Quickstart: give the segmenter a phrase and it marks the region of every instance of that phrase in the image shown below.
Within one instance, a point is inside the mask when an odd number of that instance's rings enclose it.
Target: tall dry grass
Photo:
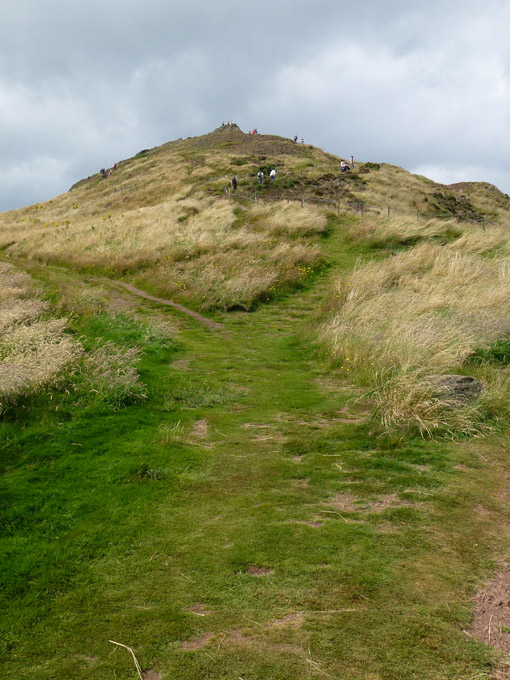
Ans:
[[[199,195],[184,199],[178,194],[155,205],[123,211],[106,211],[102,216],[80,215],[79,209],[74,211],[69,224],[61,223],[45,227],[20,225],[3,233],[8,242],[16,234],[18,240],[9,247],[9,251],[47,262],[62,262],[81,267],[89,267],[113,277],[125,274],[138,274],[138,283],[145,283],[167,295],[204,309],[241,307],[249,309],[258,301],[272,297],[276,291],[301,283],[320,260],[320,250],[317,244],[318,236],[326,229],[326,217],[309,208],[301,208],[284,202],[268,206],[250,205],[243,209],[238,203]]]
[[[279,234],[299,235],[304,236],[323,233],[326,229],[327,223],[325,215],[315,210],[308,206],[302,207],[295,203],[290,203],[286,204],[282,203],[266,205],[260,203],[251,208],[250,214],[253,216],[257,228],[270,233]]]
[[[66,334],[67,319],[44,319],[40,318],[46,308],[46,304],[34,297],[36,293],[34,284],[26,274],[17,271],[9,264],[0,262],[0,289],[4,293],[0,299],[0,412],[21,397],[27,396],[57,383],[64,372],[73,365],[82,353],[81,345]]]
[[[134,346],[130,348],[121,346],[109,341],[105,342],[98,341],[95,348],[83,358],[74,377],[75,381],[74,386],[77,391],[88,395],[115,406],[120,406],[126,403],[144,400],[147,396],[146,387],[140,379],[138,371],[138,366],[140,359],[140,350]]]
[[[398,215],[383,218],[373,215],[367,215],[360,219],[354,221],[347,225],[347,235],[354,241],[370,246],[377,247],[407,245],[423,240],[434,240],[445,242],[461,235],[466,228],[457,222],[435,219],[425,219],[407,215]]]
[[[492,248],[497,247],[501,254],[488,257],[484,252],[479,234],[466,232],[461,238],[448,245],[423,242],[384,261],[359,264],[354,271],[338,278],[334,288],[330,317],[321,328],[320,337],[338,368],[371,389],[381,421],[387,426],[415,422],[421,431],[448,430],[467,431],[480,421],[476,406],[452,407],[448,397],[439,390],[438,375],[462,370],[462,365],[474,350],[510,335],[510,261],[506,238],[501,233],[489,239]],[[484,399],[488,405],[496,374],[485,374],[486,387]],[[505,388],[510,399],[510,385],[504,380]],[[502,390],[502,381],[498,378],[498,392]]]

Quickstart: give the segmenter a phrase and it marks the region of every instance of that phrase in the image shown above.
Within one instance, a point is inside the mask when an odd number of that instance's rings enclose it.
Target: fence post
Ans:
[[[388,206],[387,209],[388,215],[388,219],[390,216],[390,206]]]
[[[317,199],[317,211],[319,208],[319,199]]]
[[[485,231],[485,218],[483,218],[483,231]]]
[[[364,207],[362,202],[360,205],[361,213],[362,218],[364,215]]]
[[[304,205],[304,197],[301,197],[301,206],[303,209]]]
[[[337,205],[337,215],[339,215],[340,209],[340,203],[338,200]]]

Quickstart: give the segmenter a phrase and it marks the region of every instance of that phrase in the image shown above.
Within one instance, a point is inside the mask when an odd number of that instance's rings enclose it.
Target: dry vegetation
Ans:
[[[67,319],[41,318],[46,306],[37,296],[31,279],[25,274],[16,271],[10,264],[0,262],[0,328],[2,332],[0,340],[0,412],[19,398],[33,393],[41,389],[55,384],[66,369],[76,362],[82,351],[81,346],[65,333]]]
[[[174,141],[118,163],[118,168],[107,178],[96,174],[78,183],[72,190],[47,202],[4,214],[0,218],[0,247],[10,253],[46,262],[70,265],[115,277],[124,276],[163,295],[203,309],[251,308],[260,300],[270,299],[280,290],[301,284],[320,263],[319,236],[325,229],[325,218],[312,207],[301,208],[299,203],[256,204],[227,201],[224,191],[234,174],[238,176],[240,192],[275,198],[319,197],[336,199],[346,207],[361,202],[384,211],[391,205],[392,213],[417,211],[479,218],[486,214],[501,221],[510,215],[510,200],[498,191],[496,203],[487,203],[486,191],[456,187],[454,191],[391,165],[356,162],[356,172],[339,174],[339,159],[316,148],[269,135],[246,135],[234,127],[191,139]],[[259,168],[267,173],[269,167],[277,167],[277,182],[259,186],[255,177]],[[416,236],[421,238],[421,226],[416,224]],[[443,229],[430,223],[427,230]]]
[[[19,240],[8,248],[10,253],[21,254],[44,262],[65,263],[96,270],[111,276],[130,274],[162,291],[166,295],[206,308],[239,306],[250,308],[256,300],[269,298],[275,291],[301,282],[320,261],[320,252],[315,239],[326,227],[326,218],[315,210],[286,204],[263,207],[253,205],[236,209],[236,203],[214,199],[203,194],[187,199],[173,198],[152,206],[93,216],[86,208],[84,217],[76,207],[72,224],[61,223],[58,218],[42,224],[14,224],[3,230],[4,243],[10,243],[16,235]]]
[[[40,293],[29,276],[15,270],[11,264],[1,262],[0,270],[0,413],[20,399],[57,386],[73,388],[79,394],[85,392],[93,393],[96,398],[114,405],[145,398],[146,390],[138,375],[137,366],[139,359],[139,353],[136,347],[123,347],[111,342],[99,341],[91,351],[87,352],[80,341],[72,337],[68,331],[69,322],[67,318],[55,318],[48,309],[48,305],[39,298]],[[156,332],[147,327],[146,331],[152,335]]]
[[[430,238],[383,261],[370,261],[358,265],[353,271],[339,277],[335,284],[329,317],[319,334],[339,369],[371,389],[382,421],[387,426],[416,422],[422,431],[475,432],[490,409],[510,398],[510,377],[489,364],[476,369],[485,386],[482,398],[473,404],[458,405],[452,397],[441,392],[438,376],[449,373],[464,372],[470,356],[478,349],[510,336],[510,239],[504,230],[485,232],[459,229],[458,225],[451,225],[451,232],[459,235],[456,239],[441,245],[434,240],[449,228],[442,222],[430,222],[422,229],[422,236]],[[417,235],[416,225],[399,222],[365,223],[360,229],[373,232],[367,238],[394,240],[397,235],[402,242]]]

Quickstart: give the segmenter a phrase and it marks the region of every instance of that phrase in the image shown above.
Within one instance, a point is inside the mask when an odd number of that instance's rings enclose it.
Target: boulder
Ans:
[[[478,397],[484,388],[483,383],[470,376],[462,375],[444,375],[438,377],[441,392],[444,396],[451,397],[458,401],[469,401]]]

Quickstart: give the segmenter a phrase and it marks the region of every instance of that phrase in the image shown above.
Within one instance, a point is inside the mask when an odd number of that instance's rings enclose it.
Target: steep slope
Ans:
[[[321,264],[321,235],[326,231],[326,217],[315,209],[326,204],[333,213],[354,212],[399,215],[404,219],[436,217],[481,221],[486,218],[503,223],[510,222],[510,198],[486,185],[460,193],[458,186],[446,187],[392,165],[357,162],[354,171],[340,173],[340,159],[315,147],[275,136],[244,134],[236,125],[223,127],[203,136],[170,142],[118,163],[116,168],[81,180],[68,192],[46,202],[0,215],[0,246],[10,254],[67,265],[111,276],[128,276],[133,283],[202,309],[252,308],[256,303],[273,298],[279,292],[302,284]],[[238,203],[226,199],[232,175],[238,176]],[[278,171],[274,183],[267,177],[272,167]],[[262,185],[256,180],[259,169],[265,173]]]

